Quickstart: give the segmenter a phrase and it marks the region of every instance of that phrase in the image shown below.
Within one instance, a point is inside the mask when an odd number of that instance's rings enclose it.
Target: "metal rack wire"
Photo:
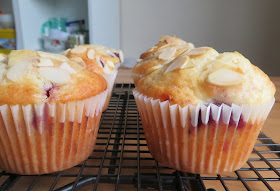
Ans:
[[[55,190],[59,191],[80,190],[182,190],[234,190],[242,188],[245,190],[276,190],[280,183],[280,145],[273,142],[272,139],[261,133],[256,144],[249,160],[242,168],[232,173],[213,175],[203,175],[183,173],[160,165],[153,159],[148,150],[136,104],[131,91],[135,86],[132,84],[116,84],[113,93],[109,108],[104,113],[101,119],[101,123],[96,145],[94,151],[90,157],[81,164],[67,170],[50,174],[35,176],[25,176],[15,175],[3,172],[0,173],[0,190]]]

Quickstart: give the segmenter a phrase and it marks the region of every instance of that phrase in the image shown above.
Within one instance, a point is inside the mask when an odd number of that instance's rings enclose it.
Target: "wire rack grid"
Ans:
[[[116,84],[112,96],[109,107],[102,115],[96,146],[91,156],[82,163],[70,169],[55,173],[33,176],[25,176],[10,174],[3,171],[0,174],[0,190],[52,190],[61,191],[80,190],[84,191],[91,190],[185,190],[183,191],[194,190],[196,191],[205,190],[211,191],[216,190],[276,190],[280,188],[280,145],[273,142],[271,138],[267,137],[264,133],[260,133],[259,137],[250,158],[242,168],[232,173],[212,175],[200,174],[193,174],[181,172],[159,165],[149,153],[140,118],[135,101],[132,94],[133,84]]]

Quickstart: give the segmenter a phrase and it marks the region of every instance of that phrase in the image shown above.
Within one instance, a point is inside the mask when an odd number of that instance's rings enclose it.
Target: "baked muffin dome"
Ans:
[[[82,100],[96,95],[104,91],[107,87],[106,80],[100,75],[89,71],[74,61],[62,55],[53,54],[44,52],[29,50],[13,50],[8,56],[8,57],[0,62],[0,105],[6,104],[13,105],[21,104],[19,105],[38,104],[47,102],[52,103],[64,103],[70,101]]]
[[[100,45],[92,45],[86,44],[88,45],[83,45],[77,46],[63,53],[65,55],[69,58],[78,62],[85,66],[85,67],[91,71],[95,72],[102,75],[112,73],[116,68],[116,64],[121,63],[123,62],[124,58],[123,54],[121,50],[110,49],[104,46]]]
[[[200,103],[225,103],[231,105],[232,103],[240,105],[245,104],[253,105],[265,103],[272,100],[274,98],[275,90],[275,86],[270,80],[268,76],[257,67],[251,64],[250,61],[238,52],[229,52],[220,54],[212,48],[208,47],[201,47],[190,50],[182,56],[168,64],[144,77],[138,81],[137,90],[148,97],[152,97],[154,99],[159,99],[162,101],[168,100],[172,104],[178,104],[182,107],[189,104],[196,105]]]
[[[136,74],[141,75],[141,77],[150,73],[155,70],[160,69],[161,65],[171,60],[183,52],[189,49],[194,48],[194,46],[192,43],[188,43],[179,38],[168,36],[162,36],[159,42],[155,46],[151,48],[147,51],[141,54],[140,59],[141,60],[137,63],[133,69],[133,73]]]

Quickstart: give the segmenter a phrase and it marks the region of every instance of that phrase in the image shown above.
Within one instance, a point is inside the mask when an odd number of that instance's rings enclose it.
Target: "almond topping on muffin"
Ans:
[[[85,52],[87,49],[86,47],[82,46],[78,46],[74,48],[71,50],[71,53],[78,54]]]
[[[69,59],[72,60],[76,62],[83,67],[86,67],[86,65],[82,58],[78,57],[73,57]]]
[[[157,48],[157,46],[154,46],[150,48],[147,52],[150,52]]]
[[[159,50],[167,48],[169,45],[170,47],[170,44],[166,44],[162,46],[161,46],[158,48]]]
[[[194,59],[188,59],[181,67],[181,69],[186,69],[195,67],[196,63]]]
[[[60,68],[65,70],[71,74],[76,74],[77,73],[76,70],[75,70],[70,66],[69,65],[67,62],[63,62],[60,66]]]
[[[191,50],[187,53],[189,57],[190,56],[197,56],[205,53],[212,48],[208,47],[198,47],[200,48],[196,48]]]
[[[88,44],[84,45],[80,45],[69,51],[66,55],[69,59],[77,57],[81,58],[84,62],[81,62],[76,59],[73,59],[78,62],[83,66],[93,72],[95,72],[101,75],[105,74],[104,73],[108,74],[113,73],[120,63],[123,62],[124,58],[122,51],[107,48],[107,47],[100,45],[93,45]]]
[[[95,55],[95,50],[92,48],[90,48],[87,53],[87,57],[90,59],[94,59]]]
[[[50,60],[52,59],[44,58],[39,58],[39,63],[37,63],[37,66],[41,67],[44,66],[54,66],[54,63]]]
[[[30,63],[26,62],[21,62],[19,63],[18,63],[12,66],[8,71],[6,75],[8,79],[14,82],[15,82],[22,78],[26,73],[30,68],[31,70],[32,65]]]
[[[157,66],[151,67],[147,72],[147,74],[149,74],[163,67],[163,65],[159,65]]]
[[[107,60],[107,63],[110,68],[114,69],[115,66],[113,62],[109,60]]]
[[[176,58],[171,58],[169,59],[168,59],[162,63],[161,64],[161,65],[165,65],[169,63]]]
[[[177,39],[174,35],[174,37],[168,37],[165,39],[168,44],[173,45],[182,45],[186,44],[186,42],[178,38]]]
[[[164,73],[170,72],[177,69],[189,68],[194,66],[194,62],[189,62],[189,57],[185,55],[180,57],[179,57],[173,61],[165,71]]]
[[[159,55],[159,59],[163,59],[164,60],[169,59],[175,55],[173,54],[175,54],[177,49],[174,47],[169,47],[171,48],[164,49]]]
[[[243,75],[235,71],[227,69],[220,69],[212,73],[208,76],[208,82],[214,85],[221,86],[228,86],[240,84],[243,80]]]
[[[161,36],[159,41],[162,42],[166,40],[166,39],[170,37],[171,36],[165,35],[163,36]]]
[[[54,54],[40,51],[37,51],[37,53],[38,53],[40,57],[47,58],[49,58],[61,61],[67,61],[68,59],[66,56],[58,54]]]
[[[65,70],[60,68],[50,67],[43,67],[38,69],[39,73],[48,80],[54,83],[60,84],[64,84],[71,80],[70,73]]]

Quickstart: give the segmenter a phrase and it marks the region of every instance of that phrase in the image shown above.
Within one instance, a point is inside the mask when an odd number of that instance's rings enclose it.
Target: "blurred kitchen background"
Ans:
[[[178,0],[174,1],[166,0],[0,0],[0,48],[0,52],[5,52],[2,46],[6,45],[6,49],[24,49],[44,50],[52,52],[58,52],[75,44],[91,43],[96,44],[102,44],[112,48],[123,50],[126,58],[125,65],[132,66],[141,53],[157,43],[161,35],[174,35],[188,42],[192,42],[197,46],[211,46],[220,52],[233,51],[239,51],[253,63],[270,75],[280,75],[280,0],[236,0],[232,1],[216,0]]]

